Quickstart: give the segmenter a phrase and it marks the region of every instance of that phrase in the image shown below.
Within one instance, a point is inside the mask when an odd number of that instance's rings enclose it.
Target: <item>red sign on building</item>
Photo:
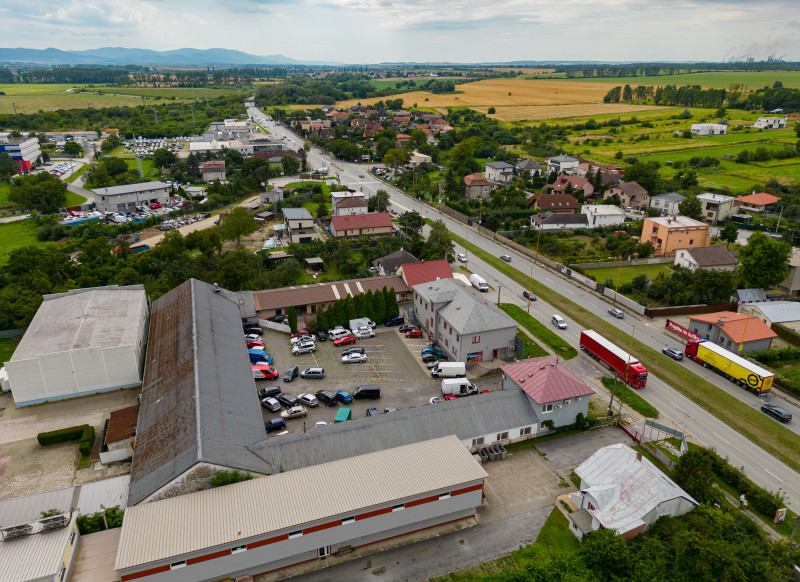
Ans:
[[[671,331],[678,333],[691,340],[703,339],[699,335],[680,325],[668,319],[666,321],[666,328]]]

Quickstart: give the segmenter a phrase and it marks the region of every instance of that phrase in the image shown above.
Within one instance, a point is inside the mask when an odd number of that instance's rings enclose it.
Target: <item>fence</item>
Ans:
[[[661,316],[671,316],[713,313],[723,311],[731,311],[736,312],[738,307],[736,303],[727,303],[729,304],[707,305],[700,305],[682,306],[655,308],[648,308],[644,310],[644,315],[651,318]]]
[[[23,335],[25,330],[19,329],[14,329],[12,330],[4,330],[0,331],[0,339],[5,339],[12,338]]]
[[[657,264],[661,264],[674,263],[674,258],[648,258],[646,259],[635,259],[627,261],[622,261],[622,267],[633,266],[639,266]],[[574,266],[587,269],[616,267],[620,266],[619,261],[607,261],[603,262],[583,263],[573,263]]]

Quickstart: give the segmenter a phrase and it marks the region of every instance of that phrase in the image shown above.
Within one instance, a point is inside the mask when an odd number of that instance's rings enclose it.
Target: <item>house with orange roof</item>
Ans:
[[[570,194],[551,194],[537,193],[528,199],[532,210],[538,211],[543,210],[555,212],[557,214],[570,214],[574,213],[580,209],[580,205],[577,199]]]
[[[396,136],[396,144],[397,148],[401,148],[410,143],[411,139],[410,135],[406,134],[398,133]]]
[[[739,353],[739,345],[742,344],[741,353],[760,351],[766,350],[770,348],[772,340],[779,336],[757,316],[726,311],[716,313],[693,315],[689,317],[689,330],[704,338],[734,353]]]
[[[584,195],[588,196],[594,193],[594,187],[588,179],[573,175],[560,175],[553,184],[549,184],[544,187],[543,191],[554,194],[565,194],[570,190],[573,192],[583,191]]]
[[[769,207],[779,201],[780,198],[771,194],[762,192],[758,193],[755,192],[750,195],[738,197],[734,201],[734,205],[738,207],[741,210],[756,213],[765,213]]]
[[[489,198],[489,195],[493,187],[491,183],[480,173],[466,175],[463,179],[466,187],[466,196],[471,199],[480,198]]]

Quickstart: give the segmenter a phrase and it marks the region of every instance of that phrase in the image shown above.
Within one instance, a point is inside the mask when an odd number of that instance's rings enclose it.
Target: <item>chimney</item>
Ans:
[[[642,460],[642,453],[637,452],[636,459],[637,461],[641,462]]]

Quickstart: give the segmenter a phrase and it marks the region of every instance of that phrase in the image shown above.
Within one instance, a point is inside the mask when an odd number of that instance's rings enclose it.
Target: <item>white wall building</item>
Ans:
[[[753,127],[757,129],[782,129],[786,127],[786,117],[759,117]]]
[[[548,175],[553,172],[560,174],[567,174],[571,175],[575,173],[580,163],[579,159],[562,154],[548,159],[547,162],[547,171]]]
[[[581,214],[587,215],[588,227],[592,228],[608,226],[615,226],[624,223],[625,219],[625,212],[621,207],[614,205],[594,205],[586,204],[581,207]]]
[[[22,406],[138,385],[141,383],[149,313],[145,291],[142,285],[123,287],[111,286],[73,290],[66,293],[44,296],[43,301],[11,359],[5,366],[16,405]]]
[[[702,205],[702,210],[704,218],[707,222],[714,223],[725,221],[729,216],[736,214],[737,208],[734,204],[735,198],[731,196],[727,196],[714,193],[704,193],[697,196]]]
[[[487,162],[486,165],[485,172],[487,180],[500,183],[507,183],[513,180],[515,173],[515,167],[507,162],[499,161],[501,162]]]
[[[679,205],[685,198],[684,196],[674,192],[651,197],[649,203],[649,207],[660,210],[662,215],[679,215]]]
[[[136,208],[145,204],[149,205],[157,202],[163,205],[169,204],[169,196],[171,189],[165,182],[157,181],[101,188],[92,191],[95,195],[95,204],[100,212],[118,212],[122,213],[135,210]]]
[[[691,124],[691,134],[702,136],[713,135],[725,135],[727,132],[727,125],[722,124],[704,123],[699,124]]]

